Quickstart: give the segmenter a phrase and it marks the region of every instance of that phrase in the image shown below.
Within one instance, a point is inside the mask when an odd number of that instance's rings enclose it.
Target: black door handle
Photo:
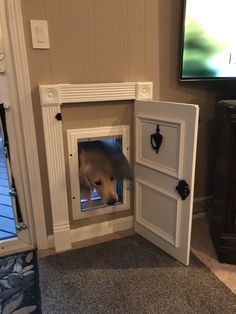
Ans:
[[[151,144],[152,148],[156,151],[157,155],[158,153],[163,140],[163,136],[160,133],[160,129],[159,124],[157,124],[156,131],[156,133],[152,134],[151,135]]]

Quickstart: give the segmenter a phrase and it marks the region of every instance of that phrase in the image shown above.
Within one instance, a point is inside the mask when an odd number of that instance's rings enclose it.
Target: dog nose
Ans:
[[[110,205],[114,205],[116,203],[116,199],[114,198],[111,199],[107,202],[109,206]]]

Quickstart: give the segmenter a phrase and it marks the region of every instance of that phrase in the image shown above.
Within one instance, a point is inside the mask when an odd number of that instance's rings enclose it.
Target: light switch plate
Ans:
[[[46,20],[30,20],[31,30],[32,40],[33,48],[36,49],[48,49],[50,48],[49,41],[48,24]]]

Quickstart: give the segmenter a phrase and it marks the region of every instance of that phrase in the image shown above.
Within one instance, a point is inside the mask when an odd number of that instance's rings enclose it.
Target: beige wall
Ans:
[[[46,217],[48,222],[48,232],[51,233],[51,217],[45,154],[40,107],[37,86],[41,84],[60,83],[84,83],[107,82],[142,81],[154,81],[154,99],[194,103],[199,104],[201,109],[201,118],[198,147],[195,197],[201,197],[211,193],[211,187],[209,183],[209,164],[212,130],[212,123],[214,116],[214,104],[219,92],[222,88],[221,83],[202,83],[178,82],[177,76],[182,0],[64,0],[22,0],[23,15],[32,89],[32,94],[42,177]],[[50,45],[50,50],[32,50],[29,23],[29,19],[46,19],[49,25]]]

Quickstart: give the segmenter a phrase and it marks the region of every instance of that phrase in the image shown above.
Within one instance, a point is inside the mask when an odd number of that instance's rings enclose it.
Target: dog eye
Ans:
[[[110,179],[112,182],[114,180],[114,176],[111,176]]]
[[[101,185],[102,184],[101,180],[93,182],[96,184],[94,185]]]

